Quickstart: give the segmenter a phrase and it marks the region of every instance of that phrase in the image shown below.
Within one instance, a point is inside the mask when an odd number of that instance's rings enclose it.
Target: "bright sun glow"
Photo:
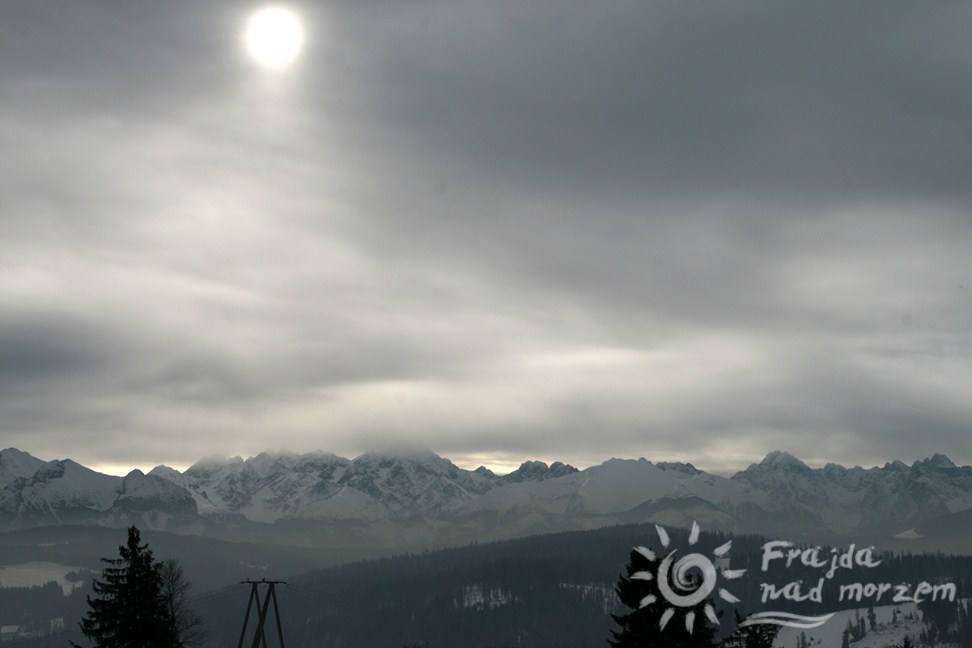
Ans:
[[[244,37],[248,52],[257,62],[266,67],[278,69],[285,68],[296,59],[304,40],[303,28],[297,16],[291,11],[276,7],[269,7],[257,11],[248,20]]]

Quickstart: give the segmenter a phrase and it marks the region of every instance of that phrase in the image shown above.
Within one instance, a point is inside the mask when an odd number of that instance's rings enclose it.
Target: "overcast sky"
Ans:
[[[750,2],[743,0],[338,0],[288,5],[301,16],[307,40],[295,64],[278,71],[259,66],[245,51],[241,33],[254,6],[234,1],[3,0],[0,9],[0,446],[116,470],[165,464],[182,467],[210,454],[250,456],[267,449],[326,450],[347,456],[401,442],[422,444],[466,467],[516,465],[524,459],[563,460],[584,468],[613,456],[690,462],[726,474],[781,448],[809,462],[867,466],[946,453],[957,463],[972,464],[972,4],[965,2]]]

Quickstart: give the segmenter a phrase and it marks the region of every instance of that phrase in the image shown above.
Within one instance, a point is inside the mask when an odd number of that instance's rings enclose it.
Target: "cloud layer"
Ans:
[[[711,470],[732,470],[782,447],[811,462],[876,463],[946,452],[957,462],[972,463],[972,147],[971,9],[963,4],[817,2],[800,7],[744,2],[441,2],[293,4],[304,20],[309,42],[298,64],[281,74],[258,69],[248,61],[239,40],[248,9],[217,1],[118,7],[112,2],[6,2],[0,10],[0,129],[0,418],[5,446],[93,463],[184,464],[213,453],[252,454],[272,447],[352,453],[377,445],[417,441],[459,461],[508,463],[532,457],[589,465],[613,455],[692,460]]]

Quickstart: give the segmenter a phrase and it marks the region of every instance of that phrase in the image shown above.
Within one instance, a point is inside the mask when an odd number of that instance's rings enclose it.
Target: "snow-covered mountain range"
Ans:
[[[933,539],[921,548],[957,549],[949,543],[972,535],[972,466],[959,467],[940,454],[908,466],[898,461],[870,469],[831,464],[815,470],[791,455],[778,451],[729,478],[700,471],[690,464],[617,459],[580,471],[562,463],[527,462],[511,474],[499,476],[484,468],[468,471],[429,451],[373,452],[351,460],[328,453],[264,453],[249,459],[211,457],[198,462],[183,473],[162,465],[145,474],[135,471],[124,477],[100,474],[70,460],[43,461],[13,448],[0,451],[0,530],[76,523],[115,526],[134,523],[171,531],[227,538],[325,546],[414,549],[651,520],[669,526],[689,526],[694,519],[707,527],[742,533],[759,533],[792,539],[832,540]],[[934,538],[938,528],[949,532],[940,544]]]

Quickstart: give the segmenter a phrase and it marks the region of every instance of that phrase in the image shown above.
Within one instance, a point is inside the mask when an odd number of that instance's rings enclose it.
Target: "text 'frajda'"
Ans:
[[[853,543],[844,551],[834,548],[828,551],[818,547],[801,548],[789,541],[772,541],[763,544],[761,571],[768,572],[771,567],[784,570],[796,565],[818,570],[821,575],[815,585],[805,589],[803,580],[795,580],[782,585],[764,582],[760,586],[762,603],[777,600],[823,602],[825,586],[839,570],[872,569],[882,563],[875,556],[873,547],[857,549]],[[906,583],[862,582],[839,585],[836,592],[838,601],[847,601],[875,603],[917,603],[927,600],[955,600],[957,589],[954,583],[934,584],[924,581],[912,586]]]

